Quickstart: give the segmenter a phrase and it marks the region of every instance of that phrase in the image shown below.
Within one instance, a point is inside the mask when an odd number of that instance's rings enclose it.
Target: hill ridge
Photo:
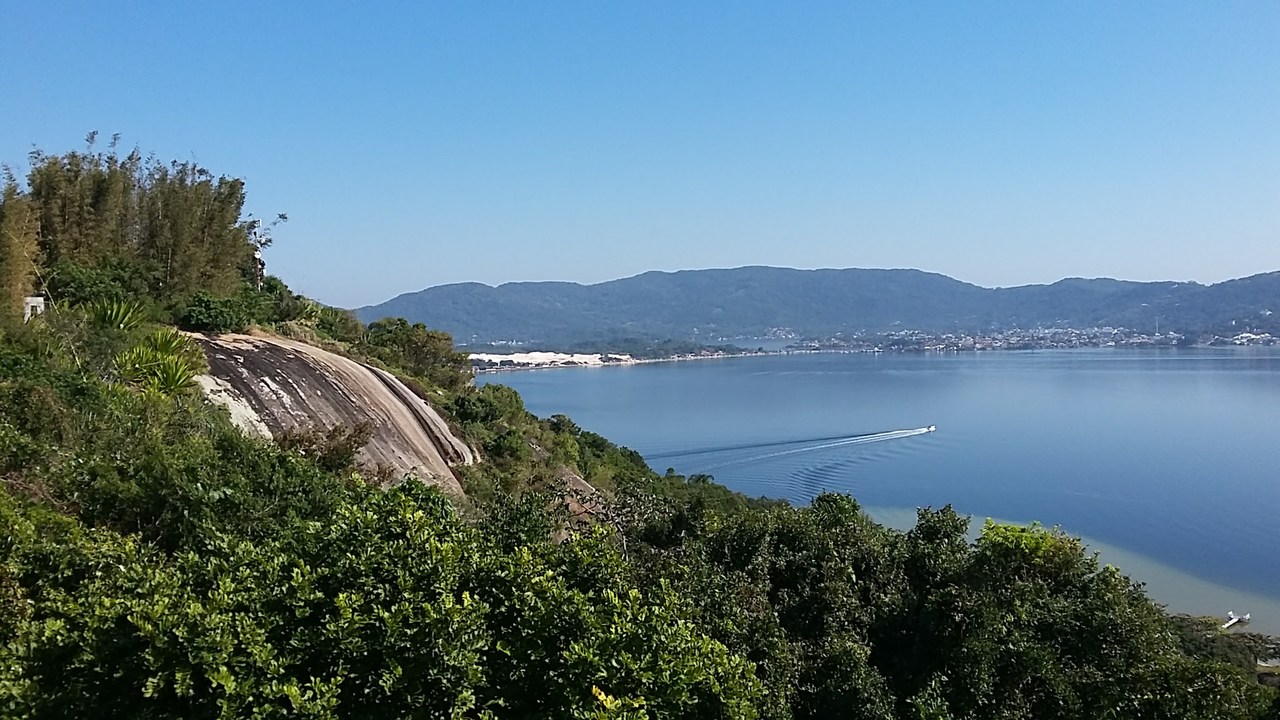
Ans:
[[[1243,327],[1280,330],[1272,313],[1280,308],[1280,270],[1205,285],[1192,281],[1148,281],[1071,277],[1050,283],[988,288],[935,272],[909,268],[787,268],[756,266],[651,272],[590,284],[556,281],[515,282],[492,286],[475,283],[440,285],[409,293],[354,311],[365,322],[396,315],[450,332],[460,343],[506,341],[552,344],[568,344],[623,337],[690,340],[716,340],[762,336],[779,327],[810,337],[901,329],[928,331],[969,331],[1050,326],[1092,327],[1108,325],[1143,330],[1159,325],[1166,330],[1191,333]]]

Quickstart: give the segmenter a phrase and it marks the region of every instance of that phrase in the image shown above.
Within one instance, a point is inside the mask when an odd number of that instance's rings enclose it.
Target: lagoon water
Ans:
[[[916,507],[950,504],[980,525],[983,518],[1060,525],[1147,586],[1150,594],[1176,611],[1223,615],[1229,610],[1254,614],[1252,629],[1280,634],[1280,352],[1270,349],[1232,348],[1156,351],[1113,349],[952,354],[822,354],[750,357],[587,369],[556,369],[481,376],[478,382],[511,384],[538,416],[565,413],[582,426],[639,451],[658,472],[670,467],[683,474],[707,473],[734,490],[804,503],[823,490],[851,493],[875,518],[900,528],[912,524]]]

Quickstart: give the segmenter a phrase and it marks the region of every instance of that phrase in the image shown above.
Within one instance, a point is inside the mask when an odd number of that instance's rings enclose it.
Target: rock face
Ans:
[[[367,468],[391,468],[398,478],[410,473],[451,493],[461,494],[461,488],[450,467],[474,463],[472,450],[451,432],[441,415],[391,374],[306,344],[283,339],[232,334],[217,336],[192,335],[207,354],[211,373],[198,379],[210,400],[227,407],[234,422],[247,433],[268,437],[293,429],[323,429],[367,423],[374,433],[360,454],[361,465]]]

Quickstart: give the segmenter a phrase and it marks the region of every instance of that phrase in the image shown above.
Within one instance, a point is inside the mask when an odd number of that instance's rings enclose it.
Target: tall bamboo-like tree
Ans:
[[[28,198],[20,192],[16,183],[11,178],[7,178],[0,198],[0,288],[4,292],[0,296],[0,318],[7,321],[21,316],[24,298],[32,294],[34,288],[39,250],[37,241],[39,222],[37,212]]]
[[[240,179],[213,176],[209,171],[190,163],[176,163],[166,166],[152,165],[141,189],[141,231],[137,247],[140,260],[153,270],[161,297],[184,297],[201,290],[217,295],[232,294],[241,279],[241,273],[253,251],[239,219],[245,198],[243,183]]]
[[[137,203],[145,190],[144,160],[137,149],[122,157],[115,152],[118,138],[114,138],[107,152],[92,152],[96,135],[91,132],[85,152],[70,152],[63,155],[47,155],[40,151],[31,152],[29,159],[31,168],[28,177],[29,195],[39,209],[41,224],[40,242],[49,263],[68,260],[85,265],[97,265],[108,260],[130,258],[135,254],[138,225]]]
[[[118,137],[114,137],[106,151],[95,151],[96,134],[89,134],[86,150],[51,156],[37,150],[31,154],[26,196],[38,215],[38,244],[46,263],[53,268],[110,268],[125,272],[159,301],[183,301],[199,291],[221,296],[234,294],[252,262],[253,247],[248,236],[249,221],[240,220],[245,197],[243,180],[216,175],[192,162],[162,163],[135,150],[123,155],[117,152]]]

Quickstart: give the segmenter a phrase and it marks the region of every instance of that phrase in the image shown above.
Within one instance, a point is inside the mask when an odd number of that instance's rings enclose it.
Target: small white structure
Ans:
[[[1237,616],[1232,610],[1227,613],[1228,621],[1221,626],[1221,629],[1228,629],[1237,624],[1247,624],[1251,618],[1251,614],[1247,613],[1242,616]]]
[[[41,296],[31,296],[24,299],[24,323],[29,322],[31,318],[44,313],[46,307],[45,302],[45,298]]]

